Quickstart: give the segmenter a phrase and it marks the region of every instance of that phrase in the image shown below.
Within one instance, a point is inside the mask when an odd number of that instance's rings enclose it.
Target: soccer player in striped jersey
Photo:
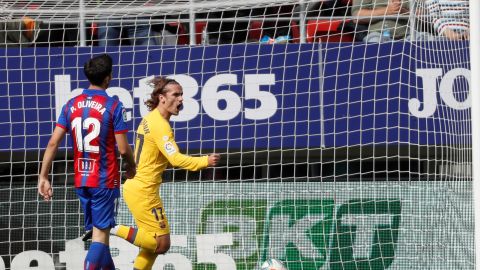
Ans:
[[[128,142],[126,134],[128,130],[125,121],[125,111],[121,102],[114,98],[108,96],[105,90],[112,79],[112,58],[105,54],[90,59],[84,66],[84,72],[90,83],[89,88],[83,90],[82,94],[69,100],[63,107],[57,123],[44,154],[38,184],[38,193],[48,202],[53,196],[52,186],[48,178],[48,174],[60,143],[67,132],[71,135],[74,152],[74,184],[84,212],[85,230],[93,230],[92,241],[85,260],[84,269],[89,270],[99,269],[106,270],[116,270],[109,249],[109,237],[110,229],[115,226],[116,201],[120,194],[120,177],[115,146],[116,142],[119,151],[126,164],[126,177],[133,177],[136,172],[135,163],[132,150]]]
[[[159,195],[159,189],[162,182],[162,175],[168,165],[194,171],[217,165],[220,158],[219,154],[212,154],[199,157],[188,156],[181,153],[175,141],[174,136],[169,120],[172,115],[178,115],[183,103],[183,89],[177,81],[163,77],[156,77],[152,81],[154,88],[150,99],[145,102],[150,112],[143,119],[138,128],[135,146],[135,157],[137,164],[137,173],[135,177],[126,181],[123,186],[123,197],[136,222],[138,228],[118,225],[113,228],[111,233],[120,237],[140,247],[140,251],[134,263],[134,269],[140,270],[151,269],[158,255],[166,253],[170,247],[170,230],[163,203]]]

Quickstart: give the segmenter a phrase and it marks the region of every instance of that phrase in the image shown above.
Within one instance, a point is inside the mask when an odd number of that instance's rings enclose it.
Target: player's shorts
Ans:
[[[76,188],[77,195],[80,200],[84,212],[85,226],[85,230],[90,230],[94,227],[101,229],[113,228],[116,224],[115,220],[118,203],[117,199],[120,197],[120,190],[117,188],[109,189],[111,188],[100,188],[82,187],[80,188]]]
[[[137,226],[145,230],[155,236],[165,235],[170,233],[170,229],[161,198],[160,197],[157,189],[146,189],[135,184],[136,179],[128,179],[123,185],[123,198],[132,214]]]

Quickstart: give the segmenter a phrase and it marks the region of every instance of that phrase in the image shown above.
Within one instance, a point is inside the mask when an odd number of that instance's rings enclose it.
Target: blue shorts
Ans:
[[[90,230],[94,227],[101,229],[113,228],[116,224],[115,220],[118,204],[117,200],[120,196],[120,190],[117,188],[112,189],[108,188],[100,188],[83,187],[75,189],[82,206],[84,212],[85,226],[85,230]]]

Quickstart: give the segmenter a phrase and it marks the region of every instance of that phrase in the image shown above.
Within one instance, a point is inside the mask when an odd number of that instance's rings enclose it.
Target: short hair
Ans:
[[[92,58],[84,64],[84,73],[87,78],[92,85],[96,85],[98,86],[102,84],[106,77],[111,75],[112,71],[112,58],[107,54],[103,54]]]
[[[147,107],[149,111],[151,111],[157,107],[160,101],[159,100],[159,95],[163,95],[166,93],[165,89],[167,85],[171,84],[175,84],[179,85],[179,84],[176,80],[167,78],[168,77],[162,76],[157,76],[152,79],[149,83],[153,88],[153,90],[150,96],[150,99],[149,99],[143,103],[147,106]]]

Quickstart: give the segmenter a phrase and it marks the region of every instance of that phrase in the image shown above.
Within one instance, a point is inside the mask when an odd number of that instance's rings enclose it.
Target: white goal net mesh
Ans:
[[[171,121],[180,150],[190,156],[218,152],[223,157],[218,167],[198,172],[170,169],[165,173],[161,191],[172,233],[172,249],[158,258],[153,269],[258,269],[261,262],[271,258],[282,260],[288,269],[474,269],[473,214],[471,170],[470,78],[468,0],[434,0],[230,1],[73,1],[17,1],[2,0],[0,8],[0,269],[82,269],[88,244],[82,242],[83,214],[73,187],[73,153],[69,135],[62,143],[50,173],[55,193],[51,203],[41,201],[37,193],[37,178],[43,153],[63,104],[88,86],[82,65],[95,54],[108,53],[114,60],[114,78],[107,93],[120,99],[127,109],[130,144],[142,117],[148,112],[143,102],[151,90],[147,83],[152,76],[163,75],[173,77],[184,87],[184,109]],[[112,257],[118,269],[131,269],[138,249],[126,241],[111,237]],[[122,201],[117,222],[134,226],[130,212]]]

